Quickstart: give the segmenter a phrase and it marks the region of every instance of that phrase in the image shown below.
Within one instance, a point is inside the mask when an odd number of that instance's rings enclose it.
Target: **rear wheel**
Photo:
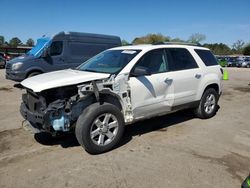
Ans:
[[[124,130],[124,123],[123,116],[120,110],[115,106],[111,104],[107,103],[101,105],[98,103],[94,103],[96,104],[91,105],[84,110],[80,116],[77,121],[75,132],[78,142],[84,147],[86,151],[92,154],[96,154],[105,152],[111,150],[114,146],[118,144],[123,134]]]
[[[213,117],[216,113],[218,108],[217,104],[218,102],[219,96],[215,89],[211,88],[207,88],[209,89],[206,89],[201,98],[199,106],[195,109],[195,112],[196,116],[202,119],[205,119]]]

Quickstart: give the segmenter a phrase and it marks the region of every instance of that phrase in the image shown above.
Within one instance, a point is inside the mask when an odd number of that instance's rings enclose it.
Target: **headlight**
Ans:
[[[14,63],[12,66],[12,70],[17,70],[24,64],[21,62],[17,62],[19,63]]]

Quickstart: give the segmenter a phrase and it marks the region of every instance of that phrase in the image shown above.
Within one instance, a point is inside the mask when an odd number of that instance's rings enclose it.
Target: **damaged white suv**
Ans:
[[[43,74],[33,77],[27,79],[22,82],[17,87],[26,89],[26,93],[22,95],[21,113],[24,118],[29,121],[32,126],[41,131],[46,131],[56,135],[57,133],[74,131],[78,141],[88,152],[93,154],[105,152],[113,148],[119,141],[122,137],[125,125],[140,120],[169,113],[186,108],[194,109],[196,115],[200,118],[209,118],[215,115],[217,108],[217,104],[221,91],[222,70],[211,52],[206,48],[193,45],[181,44],[159,44],[155,45],[124,46],[107,50],[90,59],[75,69],[70,69]]]

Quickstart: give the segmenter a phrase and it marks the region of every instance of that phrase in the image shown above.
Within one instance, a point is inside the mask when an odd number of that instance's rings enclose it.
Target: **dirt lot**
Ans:
[[[0,70],[0,187],[119,187],[169,187],[173,188],[186,187],[209,187],[213,188],[232,187],[239,187],[243,180],[250,172],[250,88],[250,69],[230,68],[229,70],[230,81],[224,81],[224,92],[219,102],[220,108],[217,114],[214,118],[207,120],[196,119],[189,111],[180,112],[127,126],[123,141],[117,149],[101,155],[89,155],[78,145],[74,136],[70,135],[57,139],[52,142],[45,142],[40,135],[33,135],[22,127],[22,119],[18,112],[22,92],[12,87],[13,82],[4,79],[4,70]]]

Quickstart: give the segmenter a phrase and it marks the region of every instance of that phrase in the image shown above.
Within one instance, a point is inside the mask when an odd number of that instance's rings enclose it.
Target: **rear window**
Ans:
[[[212,53],[208,50],[205,50],[195,49],[195,51],[199,56],[205,64],[207,66],[219,65],[218,64],[218,63],[216,59]]]

